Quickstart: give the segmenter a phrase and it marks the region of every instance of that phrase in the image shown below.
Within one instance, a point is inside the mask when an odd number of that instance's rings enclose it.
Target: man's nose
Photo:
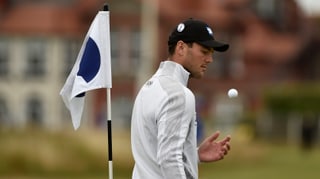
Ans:
[[[208,63],[214,62],[213,61],[213,55],[211,54],[207,56],[206,61]]]

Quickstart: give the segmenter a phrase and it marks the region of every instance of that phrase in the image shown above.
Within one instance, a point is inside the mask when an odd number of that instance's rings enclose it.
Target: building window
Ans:
[[[45,41],[39,40],[31,40],[26,44],[27,46],[27,57],[25,73],[26,73],[27,77],[39,77],[44,75],[45,73]]]
[[[134,73],[136,73],[135,69],[139,64],[141,51],[140,53],[141,46],[140,48],[141,34],[139,31],[130,29],[121,29],[116,31],[111,32],[111,53],[112,65],[112,69],[118,69],[112,71],[114,76],[130,77],[134,76]]]
[[[141,55],[140,49],[141,51],[141,33],[138,31],[133,31],[131,34],[131,40],[130,45],[131,43],[130,54],[130,59],[132,63],[131,65],[134,67],[138,67]],[[132,73],[135,73],[135,71],[132,71]],[[133,69],[137,69],[135,68],[130,68]]]
[[[70,41],[66,41],[65,50],[66,57],[65,55],[65,60],[63,68],[63,73],[65,78],[69,75],[77,59],[78,54],[81,48],[81,44],[76,40],[68,40]]]
[[[6,40],[0,39],[0,77],[7,77],[9,73],[9,67],[8,50],[9,50],[8,47],[8,42]]]
[[[208,66],[209,69],[207,71],[207,76],[210,76],[214,78],[223,78],[227,77],[227,74],[228,60],[223,54],[215,53],[213,55],[213,59],[214,59],[213,63]]]
[[[29,123],[32,125],[40,125],[42,123],[43,119],[43,105],[40,99],[33,97],[29,99],[28,98],[26,109],[26,114],[28,122]]]
[[[118,39],[120,38],[119,31],[111,31],[110,34],[111,48],[110,46],[111,50],[111,61],[112,69],[117,69],[117,68],[119,65],[119,53],[120,55],[119,46],[120,46],[119,43],[120,40]],[[118,70],[113,70],[112,72],[115,74],[119,73],[118,72]]]
[[[278,1],[274,0],[255,0],[257,1],[252,1],[254,10],[258,16],[259,17],[267,22],[271,25],[272,25],[276,28],[280,28],[283,26],[284,22],[284,11],[286,10],[284,2],[286,1],[282,0]]]

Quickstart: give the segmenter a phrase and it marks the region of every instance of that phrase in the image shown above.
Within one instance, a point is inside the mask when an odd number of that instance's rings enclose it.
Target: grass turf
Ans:
[[[31,178],[95,178],[108,178],[107,137],[106,129],[98,129],[92,130],[86,129],[51,132],[39,129],[21,130],[0,130],[0,178],[24,179]],[[199,164],[199,175],[200,179],[222,178],[225,179],[271,179],[298,179],[302,178],[313,179],[320,177],[320,148],[315,148],[311,151],[303,151],[296,145],[273,144],[264,142],[237,140],[237,136],[233,136],[232,141],[232,149],[228,156],[223,160],[215,163],[203,163]],[[113,171],[115,179],[130,178],[133,165],[133,159],[131,154],[130,139],[130,134],[127,132],[113,131]]]

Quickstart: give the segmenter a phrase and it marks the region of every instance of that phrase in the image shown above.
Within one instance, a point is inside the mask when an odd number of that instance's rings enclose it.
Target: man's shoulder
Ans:
[[[159,76],[158,79],[161,86],[166,89],[169,88],[172,90],[182,90],[180,89],[184,87],[184,85],[183,85],[178,81],[171,76],[163,75],[164,76]]]
[[[163,90],[169,95],[175,94],[178,95],[184,95],[185,97],[186,93],[188,95],[193,94],[190,89],[189,89],[180,82],[170,76],[159,76],[158,79],[160,85],[162,89]]]

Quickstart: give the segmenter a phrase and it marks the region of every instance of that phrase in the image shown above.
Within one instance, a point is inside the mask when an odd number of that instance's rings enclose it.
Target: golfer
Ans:
[[[197,125],[196,121],[195,100],[194,94],[187,88],[188,78],[194,78],[198,79],[202,78],[209,65],[213,60],[213,52],[218,51],[222,52],[227,50],[230,45],[219,42],[214,39],[212,29],[205,23],[198,20],[188,19],[177,26],[170,35],[168,40],[169,56],[166,61],[161,62],[160,66],[154,75],[143,85],[138,94],[135,101],[132,114],[131,139],[132,151],[135,162],[132,178],[137,179],[194,179],[198,178],[198,162],[211,162],[223,159],[230,149],[230,135],[219,141],[215,141],[219,136],[219,132],[216,132],[207,138],[197,148],[196,133]]]

